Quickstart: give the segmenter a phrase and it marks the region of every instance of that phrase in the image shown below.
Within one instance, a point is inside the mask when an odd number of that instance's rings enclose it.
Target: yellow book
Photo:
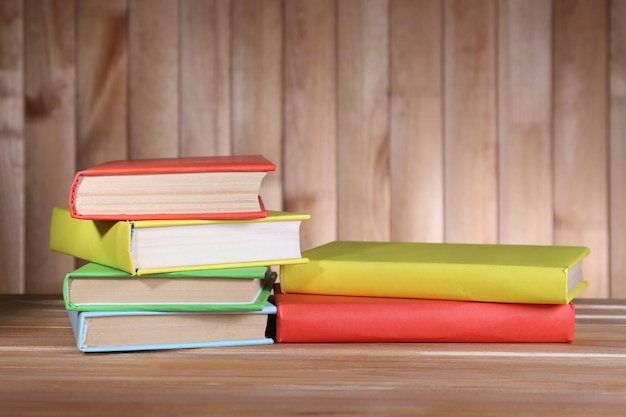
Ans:
[[[299,230],[302,221],[309,219],[309,215],[268,210],[268,217],[245,220],[158,220],[112,221],[79,219],[72,217],[67,205],[53,208],[50,233],[50,248],[55,251],[138,275],[176,271],[253,266],[267,266],[306,262],[301,255]]]
[[[280,280],[282,291],[286,293],[438,299],[514,303],[567,304],[587,286],[582,275],[582,260],[590,253],[587,247],[561,246],[503,245],[393,242],[360,242],[336,241],[303,252],[302,256],[310,260],[306,264],[281,266]]]

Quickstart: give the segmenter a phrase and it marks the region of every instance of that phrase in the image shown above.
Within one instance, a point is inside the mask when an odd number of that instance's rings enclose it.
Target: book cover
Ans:
[[[464,301],[337,296],[276,293],[275,300],[277,306],[276,323],[276,342],[314,342],[479,342],[483,343],[498,342],[540,343],[545,342],[569,342],[573,341],[575,322],[575,309],[572,303],[554,305],[536,304],[492,303]]]
[[[114,220],[176,219],[233,219],[260,218],[268,215],[259,194],[260,186],[267,173],[276,169],[276,165],[260,155],[233,155],[229,156],[214,156],[119,160],[106,162],[77,172],[70,187],[68,206],[73,217],[87,219]]]
[[[182,270],[195,270],[252,266],[262,266],[306,262],[301,256],[299,231],[301,222],[308,219],[310,215],[276,211],[269,211],[266,218],[242,220],[159,220],[113,221],[78,219],[71,216],[67,206],[53,207],[50,230],[50,250],[125,271],[134,275],[141,275]]]
[[[287,293],[437,299],[494,302],[551,304],[567,304],[585,288],[587,283],[582,276],[582,262],[589,252],[587,247],[562,246],[504,245],[396,242],[362,242],[336,241],[302,252],[309,262],[301,265],[286,265],[281,267],[280,278],[282,290]]]
[[[268,267],[247,267],[207,270],[180,271],[140,276],[133,276],[121,270],[94,263],[89,263],[65,275],[62,291],[66,309],[82,311],[241,311],[261,310],[269,297],[277,275]]]
[[[84,352],[113,352],[147,350],[160,350],[190,348],[271,344],[274,340],[266,335],[268,317],[276,312],[275,306],[267,302],[261,311],[241,312],[151,312],[128,311],[108,312],[95,311],[89,312],[67,310],[78,349]]]

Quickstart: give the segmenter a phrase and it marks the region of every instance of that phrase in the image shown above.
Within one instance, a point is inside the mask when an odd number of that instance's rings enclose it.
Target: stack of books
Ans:
[[[303,252],[309,263],[281,266],[280,287],[276,289],[276,342],[572,342],[574,335],[574,306],[571,301],[587,286],[582,274],[582,262],[589,252],[587,247],[560,246],[503,245],[434,243],[336,241]]]
[[[76,173],[69,195],[68,205],[55,207],[52,213],[50,235],[50,249],[85,260],[85,264],[65,276],[63,294],[78,348],[86,352],[121,351],[263,344],[274,343],[266,333],[268,320],[277,310],[268,300],[276,277],[275,267],[305,262],[300,249],[300,225],[310,215],[267,210],[260,195],[261,180],[276,166],[262,156],[251,155],[111,161]]]

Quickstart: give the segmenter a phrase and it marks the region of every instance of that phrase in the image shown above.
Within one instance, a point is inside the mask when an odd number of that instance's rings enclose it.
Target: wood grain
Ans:
[[[626,366],[626,306],[623,302],[595,303],[591,300],[578,300],[575,338],[572,344],[461,344],[447,343],[279,344],[251,347],[194,349],[116,354],[83,354],[76,349],[61,297],[5,297],[0,299],[0,400],[3,412],[15,415],[80,416],[88,409],[91,416],[108,416],[114,413],[137,416],[183,414],[187,416],[226,415],[242,416],[333,415],[407,416],[424,415],[482,416],[487,415],[562,417],[598,415],[621,417],[626,406],[626,388],[623,377]]]
[[[285,192],[285,210],[308,213],[312,217],[301,227],[301,247],[307,249],[334,240],[337,235],[337,194],[336,77],[336,5],[334,0],[315,1],[296,0],[285,2],[284,125],[283,183]]]
[[[497,243],[497,159],[496,118],[496,1],[475,1],[451,0],[445,2],[444,102],[445,214],[445,241],[452,242]]]
[[[522,1],[511,0],[499,3],[498,119],[499,215],[499,239],[500,243],[553,244],[552,133],[552,67],[551,63],[552,29],[552,11],[550,3],[542,0]]]
[[[24,14],[22,0],[0,1],[0,199],[1,203],[0,218],[0,293],[19,293],[24,291],[25,239],[25,220],[24,135],[24,121],[23,117],[24,99],[24,75],[23,36]]]
[[[227,155],[231,153],[230,98],[230,31],[231,27],[230,14],[230,0],[185,0],[180,3],[180,102],[180,156],[216,155]]]
[[[389,54],[389,5],[387,1],[375,0],[345,0],[338,3],[338,99],[337,117],[338,165],[337,171],[338,191],[338,222],[337,235],[340,240],[389,241],[390,229],[389,120],[389,66],[387,58]]]
[[[427,0],[392,0],[390,4],[390,126],[391,219],[390,238],[395,241],[413,241],[442,242],[444,238],[444,177],[443,132],[443,3]]]
[[[626,192],[626,129],[626,27],[623,23],[626,19],[626,1],[622,0],[611,1],[610,18],[610,37],[611,41],[610,50],[610,127],[609,158],[610,175],[609,179],[610,187],[609,191],[610,211],[609,223],[610,269],[610,296],[617,298],[626,298],[626,259],[624,253],[626,246]]]
[[[76,170],[109,159],[203,154],[262,153],[279,166],[260,189],[268,207],[308,213],[313,217],[303,225],[301,244],[306,249],[341,237],[398,240],[584,244],[592,249],[584,270],[592,284],[585,296],[626,296],[626,249],[625,179],[625,56],[624,0],[382,0],[378,1],[328,0],[112,0],[0,0],[0,263],[0,292],[60,291],[58,284],[73,260],[47,250],[50,206],[66,203],[69,184]]]
[[[279,0],[235,0],[233,4],[232,67],[232,152],[236,154],[261,154],[277,165],[277,170],[269,174],[263,181],[261,195],[267,208],[283,210],[283,193],[282,178],[285,167],[283,163],[283,43],[283,2]]]
[[[608,40],[607,1],[587,1],[559,0],[554,3],[554,165],[554,192],[555,244],[578,244],[590,247],[591,251],[583,269],[590,284],[584,296],[607,297],[609,292],[608,265],[608,146],[608,70],[607,66]]]
[[[80,170],[110,160],[119,160],[128,158],[128,4],[127,0],[116,0],[108,2],[85,0],[76,4],[76,81],[76,146],[75,169]],[[76,259],[75,266],[85,265],[86,260]]]
[[[179,127],[179,59],[178,40],[179,0],[134,0],[130,3],[129,42],[129,133],[130,137],[129,158],[178,157],[180,148]]]
[[[71,0],[29,0],[24,3],[25,13],[24,33],[25,51],[25,187],[25,228],[26,238],[24,252],[26,258],[25,271],[25,291],[33,293],[42,292],[60,292],[64,275],[73,268],[73,258],[49,251],[49,238],[50,218],[53,206],[67,204],[69,188],[75,172],[76,147],[75,86],[75,2]]]
[[[124,159],[128,158],[128,102],[127,98],[128,86],[128,0],[119,0],[104,2],[96,0],[86,0],[78,2],[77,29],[77,125],[77,169],[83,169],[109,160]]]

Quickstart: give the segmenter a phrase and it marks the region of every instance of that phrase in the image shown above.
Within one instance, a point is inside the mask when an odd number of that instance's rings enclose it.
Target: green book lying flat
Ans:
[[[120,270],[94,263],[89,263],[67,274],[64,281],[63,294],[67,310],[88,311],[220,311],[257,311],[262,309],[269,297],[276,275],[269,267],[248,267],[172,272],[139,276],[135,276]]]

